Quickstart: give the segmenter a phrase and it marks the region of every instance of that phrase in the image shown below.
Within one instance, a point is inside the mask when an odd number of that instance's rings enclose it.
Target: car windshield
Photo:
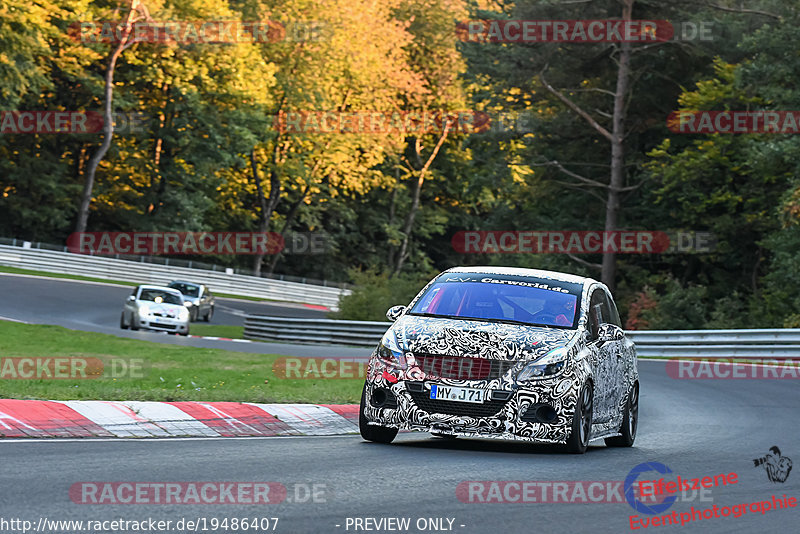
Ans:
[[[484,320],[499,322],[519,323],[572,329],[577,327],[578,311],[578,300],[583,285],[529,277],[453,273],[441,277],[425,291],[409,312],[413,315]]]
[[[182,300],[179,296],[172,293],[156,289],[148,289],[146,288],[141,291],[139,298],[140,301],[150,301],[158,303],[177,304],[182,304]]]
[[[197,297],[199,293],[199,286],[193,284],[181,283],[173,282],[168,287],[179,290],[183,295],[190,297]]]

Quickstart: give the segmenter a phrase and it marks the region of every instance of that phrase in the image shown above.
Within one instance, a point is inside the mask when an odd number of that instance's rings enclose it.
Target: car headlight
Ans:
[[[184,307],[179,310],[178,314],[178,318],[183,321],[189,319],[190,314],[188,310]]]
[[[140,315],[145,316],[149,315],[150,313],[150,307],[147,305],[141,305],[138,310]]]
[[[406,369],[407,363],[404,355],[398,344],[396,335],[392,329],[389,329],[384,335],[377,350],[377,356],[384,364],[395,369]]]
[[[195,304],[191,301],[184,301],[184,306],[189,307],[193,306]]]
[[[521,370],[517,376],[517,381],[520,382],[548,377],[558,373],[565,367],[568,352],[566,348],[561,347],[552,350],[542,357],[534,361],[529,363]]]

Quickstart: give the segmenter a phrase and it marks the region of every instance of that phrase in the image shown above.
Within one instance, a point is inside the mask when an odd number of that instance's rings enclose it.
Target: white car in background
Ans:
[[[184,305],[182,295],[180,291],[166,287],[146,285],[138,285],[126,300],[120,319],[120,328],[134,330],[145,329],[177,333],[185,336],[189,335],[189,326],[190,314]]]

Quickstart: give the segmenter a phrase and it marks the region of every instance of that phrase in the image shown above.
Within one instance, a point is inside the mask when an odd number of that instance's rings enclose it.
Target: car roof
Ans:
[[[528,276],[555,280],[565,282],[584,284],[598,283],[594,279],[561,272],[515,267],[481,266],[459,266],[443,271],[446,273],[473,273],[486,274],[505,275]]]
[[[181,284],[197,286],[202,286],[203,284],[181,280],[174,280],[169,283],[171,284]]]
[[[176,294],[181,295],[180,291],[175,289],[164,286],[150,285],[140,285],[139,288],[144,289],[152,289],[164,291],[172,294]]]

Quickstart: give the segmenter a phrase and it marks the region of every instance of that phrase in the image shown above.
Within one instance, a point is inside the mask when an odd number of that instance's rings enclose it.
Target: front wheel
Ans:
[[[629,393],[626,404],[626,408],[620,431],[621,435],[605,439],[605,444],[609,447],[631,447],[634,443],[638,426],[638,401],[639,397],[638,384],[635,384]]]
[[[120,318],[120,328],[126,330],[129,328],[129,324],[128,326],[125,322],[125,315],[123,311]]]
[[[366,417],[364,413],[366,405],[366,383],[362,391],[359,416],[359,427],[360,433],[363,439],[369,441],[381,443],[391,443],[398,433],[398,429],[394,428],[385,427],[377,425],[369,425]]]
[[[204,317],[204,321],[206,322],[210,322],[214,314],[214,306],[210,307],[208,312]]]
[[[590,431],[591,430],[593,406],[593,391],[591,383],[587,383],[583,387],[578,397],[573,418],[571,433],[567,441],[567,451],[574,454],[583,454],[588,447]]]

